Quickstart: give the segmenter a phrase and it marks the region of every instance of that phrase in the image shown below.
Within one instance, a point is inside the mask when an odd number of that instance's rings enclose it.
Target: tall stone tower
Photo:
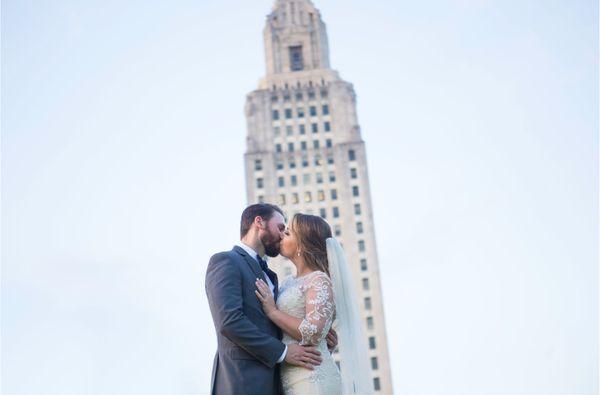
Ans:
[[[393,394],[392,387],[377,255],[365,149],[356,113],[356,97],[352,85],[340,78],[338,72],[330,68],[327,32],[319,12],[309,0],[277,0],[263,30],[266,59],[266,76],[260,80],[258,89],[248,94],[245,109],[248,133],[245,160],[248,202],[275,202],[285,211],[288,218],[299,212],[323,216],[329,223],[343,246],[354,276],[362,313],[374,388],[378,393]],[[282,257],[270,262],[282,278],[294,272],[293,265]]]

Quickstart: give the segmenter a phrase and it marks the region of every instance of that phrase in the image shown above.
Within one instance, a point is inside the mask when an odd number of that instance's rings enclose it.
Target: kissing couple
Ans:
[[[355,285],[340,243],[333,238],[330,225],[321,217],[297,213],[287,226],[282,209],[274,205],[261,203],[249,206],[242,212],[240,228],[240,242],[230,251],[217,253],[210,258],[206,274],[205,287],[217,337],[218,348],[215,356],[212,374],[211,394],[220,395],[238,394],[267,395],[321,395],[372,394],[365,340],[361,330],[361,321],[354,290]],[[266,257],[275,257],[281,254],[296,266],[296,275],[284,279],[280,285],[276,273],[267,266]],[[340,367],[335,363],[332,352],[338,345],[339,336]]]

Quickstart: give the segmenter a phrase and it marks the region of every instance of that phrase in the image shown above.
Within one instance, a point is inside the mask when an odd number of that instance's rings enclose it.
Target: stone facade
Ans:
[[[277,203],[285,212],[288,218],[299,212],[323,216],[328,221],[343,246],[352,269],[360,302],[374,385],[376,393],[393,394],[382,298],[365,148],[356,114],[356,98],[352,84],[341,79],[336,71],[330,68],[327,32],[319,12],[309,0],[277,0],[267,19],[264,34],[267,74],[261,79],[258,89],[248,94],[245,109],[247,121],[247,147],[245,162],[248,203],[261,201]],[[294,267],[290,262],[280,257],[269,262],[282,278],[294,273]]]

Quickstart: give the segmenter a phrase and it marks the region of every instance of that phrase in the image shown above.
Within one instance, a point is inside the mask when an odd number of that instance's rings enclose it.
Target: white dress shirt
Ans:
[[[237,245],[246,251],[252,258],[258,262],[258,253],[253,249],[242,242],[240,241]],[[274,294],[275,287],[266,272],[263,271],[264,277],[270,289],[272,294]],[[287,346],[286,344],[284,351],[281,356],[277,362],[278,363],[279,363],[283,362],[287,353]]]

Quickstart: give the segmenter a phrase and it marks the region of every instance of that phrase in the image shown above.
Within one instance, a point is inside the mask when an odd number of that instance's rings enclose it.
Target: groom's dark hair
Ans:
[[[240,238],[242,238],[247,234],[251,227],[253,223],[255,218],[258,216],[262,218],[267,221],[273,216],[275,212],[279,212],[283,216],[285,216],[282,210],[277,206],[272,204],[264,203],[259,203],[248,206],[243,212],[241,217],[240,230]]]

